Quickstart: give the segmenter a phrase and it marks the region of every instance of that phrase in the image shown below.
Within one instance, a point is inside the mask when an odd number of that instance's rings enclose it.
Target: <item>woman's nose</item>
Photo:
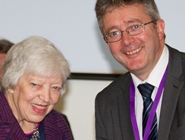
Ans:
[[[43,101],[47,103],[50,101],[50,90],[48,89],[44,89],[46,90],[42,90],[40,96],[39,94],[39,98]]]

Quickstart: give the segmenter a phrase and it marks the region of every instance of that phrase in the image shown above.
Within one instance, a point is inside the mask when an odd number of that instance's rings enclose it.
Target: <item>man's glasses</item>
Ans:
[[[155,23],[157,21],[155,20],[145,23],[141,24],[142,23],[137,23],[133,25],[128,27],[125,31],[116,30],[109,32],[106,36],[105,34],[104,38],[106,42],[111,43],[121,40],[123,32],[126,32],[128,35],[133,36],[137,35],[141,33],[145,30],[145,25],[147,25],[151,23]]]

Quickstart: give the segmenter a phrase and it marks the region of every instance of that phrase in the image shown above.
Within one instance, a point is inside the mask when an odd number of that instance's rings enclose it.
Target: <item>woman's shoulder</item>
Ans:
[[[65,115],[60,113],[55,110],[52,110],[44,119],[43,123],[44,123],[46,127],[48,124],[51,128],[51,123],[53,126],[53,127],[64,130],[67,129],[71,130],[70,129],[70,127],[67,117]]]
[[[45,131],[46,135],[50,133],[51,136],[51,133],[55,135],[56,137],[56,135],[61,137],[62,135],[62,137],[66,137],[66,140],[72,140],[73,138],[72,139],[72,134],[70,129],[66,121],[62,115],[62,114],[56,111],[57,110],[53,110],[47,115],[46,116],[43,121]]]
[[[52,110],[45,118],[44,120],[46,121],[53,122],[59,122],[57,123],[61,122],[61,124],[64,120],[65,122],[65,120],[61,113],[57,112],[56,110]]]

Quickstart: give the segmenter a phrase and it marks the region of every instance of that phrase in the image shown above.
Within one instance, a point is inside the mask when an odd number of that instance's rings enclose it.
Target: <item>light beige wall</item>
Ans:
[[[99,91],[100,91],[110,83],[112,81],[88,80],[69,80],[68,83],[67,91],[64,95],[60,100],[56,106],[55,109],[67,115],[68,119],[70,123],[71,127],[74,137],[75,140],[95,140],[95,125],[94,120],[95,122],[94,113],[94,101],[95,97]]]

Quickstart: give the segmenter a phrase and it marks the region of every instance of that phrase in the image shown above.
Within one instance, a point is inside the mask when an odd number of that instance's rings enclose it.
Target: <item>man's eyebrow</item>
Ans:
[[[111,31],[113,29],[118,29],[118,26],[112,26],[108,28],[105,32],[105,34],[108,34],[110,30]]]
[[[125,21],[124,23],[128,24],[132,23],[136,23],[141,22],[141,21],[137,19],[133,19],[131,20]]]

